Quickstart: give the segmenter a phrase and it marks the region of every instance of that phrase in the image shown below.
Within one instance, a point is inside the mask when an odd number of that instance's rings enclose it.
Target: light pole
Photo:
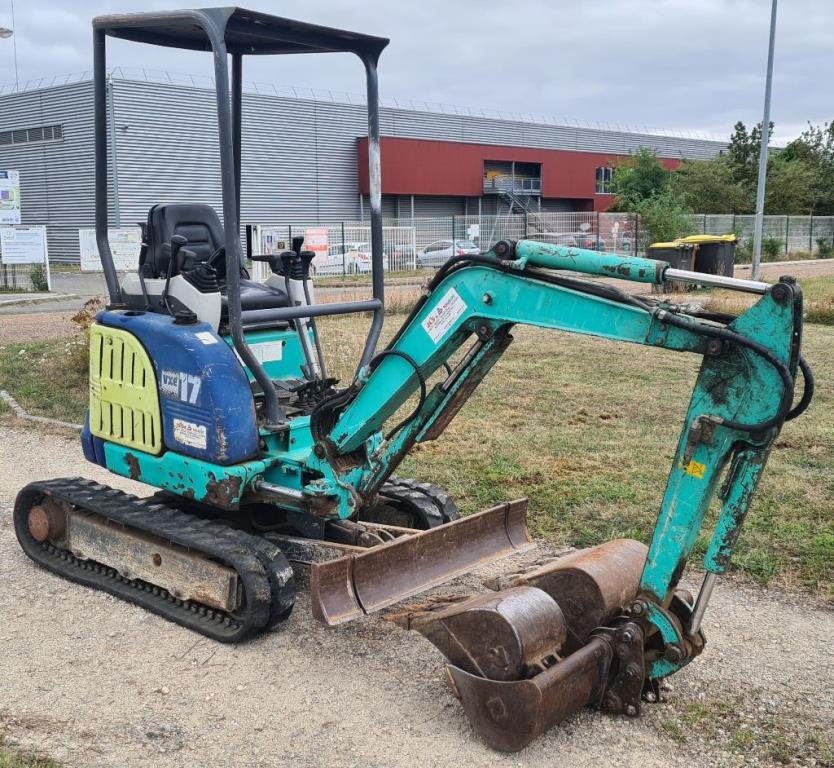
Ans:
[[[12,23],[12,28],[0,27],[0,39],[5,39],[12,38],[13,46],[13,51],[15,74],[15,91],[19,90],[18,60],[17,58],[16,39],[14,36],[15,26],[14,1],[10,0]]]
[[[777,0],[772,0],[772,5],[765,94],[758,175],[756,209],[754,229],[754,239],[752,261],[751,276],[755,281],[760,275],[761,247],[763,223],[764,201],[768,160],[768,149],[770,126],[770,108],[777,8]]]

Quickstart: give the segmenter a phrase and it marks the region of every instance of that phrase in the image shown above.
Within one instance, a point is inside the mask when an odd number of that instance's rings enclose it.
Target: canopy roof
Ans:
[[[235,7],[172,11],[107,15],[94,18],[93,27],[111,36],[137,42],[194,50],[210,51],[212,47],[206,26],[213,27],[225,42],[228,52],[248,55],[344,52],[376,58],[388,43],[388,39],[301,22]]]

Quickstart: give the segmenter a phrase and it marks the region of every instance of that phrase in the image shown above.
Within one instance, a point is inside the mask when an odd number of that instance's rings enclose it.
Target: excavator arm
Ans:
[[[562,615],[557,597],[569,602],[574,596],[550,592],[557,608],[541,601],[560,566],[520,577],[507,591],[408,615],[405,624],[422,632],[448,656],[450,683],[482,736],[498,749],[516,749],[561,718],[590,701],[627,714],[637,714],[642,686],[677,671],[702,651],[705,642],[699,625],[716,576],[724,572],[771,448],[785,420],[801,413],[810,398],[810,373],[803,364],[807,391],[793,411],[794,381],[799,363],[803,303],[799,287],[788,277],[773,285],[722,278],[726,287],[761,293],[761,298],[738,318],[684,311],[673,303],[628,295],[610,284],[580,280],[557,269],[652,283],[687,275],[649,259],[627,259],[526,241],[499,244],[483,257],[459,259],[441,270],[394,339],[361,374],[334,414],[326,401],[310,422],[324,480],[317,481],[315,491],[334,494],[350,488],[355,504],[372,497],[415,443],[437,438],[512,341],[512,325],[523,324],[698,354],[702,359],[649,548],[635,557],[627,545],[615,542],[612,564],[625,563],[596,572],[602,555],[593,554],[575,566],[581,573],[594,572],[594,587],[603,595],[617,592],[618,600],[598,599],[599,616],[616,609],[618,625],[591,636],[577,628],[593,612],[587,606],[563,626],[547,612]],[[520,679],[489,678],[479,660],[492,659],[508,626],[523,658],[525,644],[551,648],[550,662],[541,658],[518,673]],[[703,564],[707,574],[697,601],[677,587],[716,493],[721,506]],[[323,573],[313,582],[331,589],[341,579],[361,602],[361,572],[329,578]],[[407,418],[386,434],[383,428],[399,408],[419,392],[419,402]],[[562,659],[565,645],[557,640],[563,630],[574,639],[573,653]],[[554,690],[580,678],[586,682],[569,695]],[[426,381],[445,365],[446,375],[429,390]],[[528,627],[530,616],[540,616],[547,628]],[[516,733],[509,741],[503,723],[515,722]],[[469,344],[454,367],[447,362]],[[648,416],[663,403],[646,402]],[[501,703],[485,708],[484,701],[491,698]]]

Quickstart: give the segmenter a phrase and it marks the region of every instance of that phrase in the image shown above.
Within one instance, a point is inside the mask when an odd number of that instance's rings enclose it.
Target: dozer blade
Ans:
[[[351,554],[311,566],[311,598],[314,617],[331,626],[357,618],[395,603],[497,559],[534,546],[526,526],[527,500],[518,500],[496,506],[470,516],[380,545],[358,554]]]
[[[622,615],[624,609],[636,596],[648,549],[633,540],[615,540],[591,549],[579,551],[535,571],[509,580],[509,588],[459,601],[426,606],[392,617],[397,623],[420,632],[438,648],[448,660],[447,680],[478,734],[495,750],[516,751],[569,715],[589,704],[632,716],[639,714],[640,695],[645,674],[642,629]]]

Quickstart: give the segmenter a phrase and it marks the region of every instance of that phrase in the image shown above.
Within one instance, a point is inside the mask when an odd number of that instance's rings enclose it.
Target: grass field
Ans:
[[[516,328],[512,347],[439,441],[419,446],[399,471],[446,486],[467,513],[501,500],[529,496],[531,530],[557,544],[587,545],[623,535],[646,540],[651,533],[683,417],[699,364],[699,357],[529,328]],[[806,324],[804,353],[817,373],[817,394],[809,413],[784,427],[734,557],[735,568],[754,580],[813,592],[834,601],[834,379],[830,362],[834,356],[834,325]],[[6,346],[0,352],[0,384],[31,412],[80,422],[87,400],[84,348],[65,340]],[[363,344],[367,320],[357,317],[320,320],[330,368],[345,379],[349,378]],[[834,281],[807,281],[805,294],[823,301],[834,292]],[[386,334],[391,334],[401,320],[395,315],[386,321]],[[697,543],[701,552],[707,543],[706,532]]]
[[[59,763],[53,761],[30,753],[22,752],[6,745],[4,739],[0,735],[0,768],[60,768]]]

